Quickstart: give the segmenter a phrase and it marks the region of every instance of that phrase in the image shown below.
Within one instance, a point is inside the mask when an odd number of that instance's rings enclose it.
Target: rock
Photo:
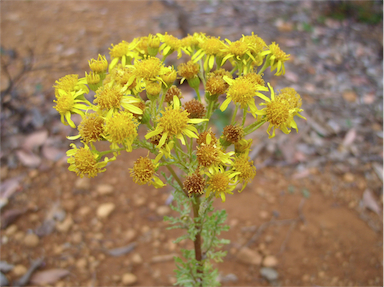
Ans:
[[[27,268],[24,266],[20,264],[16,265],[12,271],[12,272],[15,276],[19,276],[18,277],[23,275],[27,272]]]
[[[134,253],[131,259],[133,264],[138,265],[142,263],[143,261],[143,260],[140,254],[139,253],[135,253],[135,255]]]
[[[344,91],[342,95],[344,99],[345,100],[349,102],[356,102],[357,98],[357,94],[353,91],[349,90],[345,90],[347,91]]]
[[[242,247],[244,248],[241,248],[237,255],[238,260],[243,263],[248,264],[256,265],[258,266],[261,264],[262,260],[262,256],[257,252],[250,249],[246,247]]]
[[[8,286],[9,284],[9,282],[6,276],[0,272],[0,286]]]
[[[80,269],[85,269],[87,265],[88,262],[87,261],[85,258],[81,258],[77,260],[76,263],[76,267]]]
[[[69,214],[63,222],[57,222],[55,228],[56,226],[56,230],[60,232],[65,233],[69,231],[73,224],[73,221],[71,216]]]
[[[72,212],[76,207],[77,203],[74,199],[69,199],[65,200],[62,204],[62,205],[68,212]]]
[[[105,184],[101,184],[99,185],[98,185],[96,190],[99,195],[108,195],[113,193],[114,189],[112,185]]]
[[[75,244],[79,244],[81,243],[83,239],[82,234],[81,232],[77,232],[73,234],[71,238],[72,242]]]
[[[148,205],[149,209],[153,211],[154,210],[158,207],[157,206],[156,202],[150,202]]]
[[[267,256],[266,256],[263,261],[262,264],[265,267],[273,267],[277,266],[278,262],[277,258],[275,256],[271,255]]]
[[[156,209],[156,213],[160,216],[163,216],[168,214],[172,211],[171,210],[169,206],[160,206]]]
[[[90,186],[90,179],[86,177],[82,177],[84,178],[77,178],[76,182],[75,183],[75,187],[76,189],[85,190],[89,190]]]
[[[259,215],[261,219],[267,219],[268,217],[268,212],[266,211],[260,211]]]
[[[10,236],[16,233],[17,229],[18,229],[16,225],[14,224],[10,225],[5,231],[5,235]]]
[[[91,210],[92,209],[88,206],[85,206],[81,207],[78,211],[79,215],[83,217],[87,215]]]
[[[131,229],[127,230],[124,234],[125,238],[127,241],[131,241],[136,237],[137,233],[134,229]]]
[[[218,281],[223,283],[236,282],[238,281],[238,278],[235,274],[231,273],[230,273],[225,276],[219,279]]]
[[[134,274],[130,273],[126,273],[122,275],[122,280],[121,280],[123,285],[125,286],[129,286],[135,284],[137,282],[137,278]]]
[[[308,282],[310,279],[310,275],[308,274],[304,274],[301,279],[303,282]]]
[[[139,207],[145,204],[146,200],[145,197],[141,197],[137,196],[139,197],[134,198],[134,202],[135,206]]]
[[[351,173],[345,173],[343,176],[344,181],[350,183],[354,181],[354,175]]]
[[[260,273],[262,277],[263,277],[269,281],[274,281],[278,279],[278,273],[275,269],[267,267],[264,267],[260,269]]]
[[[30,233],[25,236],[24,241],[23,241],[25,246],[30,247],[36,247],[39,243],[39,238],[36,234]]]
[[[23,231],[19,231],[14,235],[14,239],[19,242],[22,241],[25,236],[24,232]]]
[[[105,219],[106,218],[113,212],[115,208],[115,204],[113,203],[104,203],[99,206],[97,210],[97,217],[101,219]]]

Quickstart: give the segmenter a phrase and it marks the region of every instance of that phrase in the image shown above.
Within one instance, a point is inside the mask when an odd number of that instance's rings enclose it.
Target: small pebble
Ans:
[[[31,234],[27,234],[24,239],[24,245],[28,247],[36,247],[39,243],[39,238],[36,234],[30,233]]]
[[[278,273],[275,269],[267,267],[264,267],[260,269],[260,273],[262,277],[266,278],[270,282],[278,279]]]
[[[24,266],[20,264],[17,265],[13,268],[12,273],[16,276],[20,276],[24,275],[27,271],[27,268]]]
[[[277,258],[275,256],[271,255],[267,256],[266,256],[263,261],[262,264],[265,267],[273,267],[277,266],[278,262]]]
[[[137,282],[137,278],[134,274],[130,273],[126,273],[122,275],[122,280],[121,280],[123,285],[125,286],[129,286],[135,284]]]
[[[160,206],[156,209],[156,213],[160,216],[163,216],[168,214],[172,211],[171,210],[169,206]]]
[[[99,206],[97,210],[97,217],[101,219],[105,219],[105,218],[109,217],[109,215],[113,212],[115,208],[115,204],[113,203],[104,203]]]
[[[105,184],[101,184],[99,185],[98,185],[96,190],[98,194],[103,196],[104,195],[108,195],[113,193],[114,189],[112,185]]]

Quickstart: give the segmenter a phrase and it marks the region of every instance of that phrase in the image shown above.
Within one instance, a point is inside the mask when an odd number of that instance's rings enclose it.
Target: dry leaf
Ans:
[[[37,147],[38,147],[44,144],[48,137],[48,132],[47,130],[43,130],[41,131],[35,132],[29,135],[25,140],[23,144],[23,148],[26,150],[30,150],[30,151]]]
[[[363,195],[363,202],[364,206],[373,211],[379,215],[380,213],[380,208],[372,194],[370,190],[366,189]]]
[[[41,158],[31,152],[26,151],[22,150],[15,151],[18,158],[24,166],[31,167],[35,167],[39,166],[41,162]]]
[[[17,191],[21,188],[20,183],[20,181],[25,177],[23,176],[16,176],[1,183],[0,188],[0,197],[5,198],[9,198]]]
[[[343,145],[347,147],[348,146],[349,146],[355,141],[357,133],[356,135],[356,129],[353,128],[349,130],[346,134],[343,140]]]
[[[2,213],[1,216],[1,228],[3,229],[5,228],[17,219],[20,215],[24,214],[27,210],[26,208],[22,209],[14,209],[8,210]]]
[[[61,159],[65,154],[65,152],[61,150],[51,146],[44,145],[42,149],[42,153],[44,157],[48,159],[53,161],[57,161]]]
[[[110,255],[117,257],[128,253],[132,251],[136,246],[136,242],[134,242],[126,246],[113,249],[109,250],[106,250],[106,254],[107,253]]]
[[[56,282],[61,279],[61,278],[66,276],[70,273],[68,270],[64,269],[50,269],[43,271],[37,272],[31,277],[30,282],[30,283],[41,286],[41,285],[52,284]]]

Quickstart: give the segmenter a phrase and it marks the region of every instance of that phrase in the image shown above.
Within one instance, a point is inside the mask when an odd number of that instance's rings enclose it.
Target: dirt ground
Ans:
[[[97,57],[98,53],[107,54],[111,43],[117,44],[122,40],[130,41],[135,37],[166,31],[180,37],[186,32],[183,21],[178,21],[179,10],[157,1],[1,1],[1,38],[2,56],[12,59],[9,51],[16,51],[19,57],[13,57],[16,64],[9,65],[9,72],[16,76],[29,52],[33,53],[33,68],[15,83],[11,93],[2,98],[2,124],[1,181],[16,183],[15,191],[2,211],[2,216],[12,210],[17,216],[2,217],[1,244],[1,260],[16,267],[4,274],[11,283],[21,277],[36,259],[44,258],[39,271],[56,269],[65,270],[69,273],[47,285],[60,286],[168,286],[175,283],[173,256],[191,243],[183,242],[176,244],[172,242],[182,231],[168,230],[162,216],[174,214],[166,203],[172,191],[168,188],[159,189],[135,185],[128,175],[128,169],[138,157],[146,155],[144,150],[121,154],[104,172],[94,179],[78,179],[68,168],[64,154],[70,142],[65,138],[71,129],[62,125],[52,106],[54,81],[67,74],[88,71],[87,60]],[[249,33],[253,30],[269,41],[278,41],[282,47],[286,44],[297,64],[292,64],[294,71],[274,84],[288,83],[309,88],[303,95],[304,109],[322,111],[319,102],[326,103],[331,100],[329,94],[339,94],[336,100],[346,104],[321,113],[335,118],[349,107],[353,106],[352,127],[359,124],[366,133],[359,133],[359,127],[343,129],[338,133],[323,135],[321,144],[317,144],[320,128],[305,122],[300,127],[304,135],[291,141],[279,136],[269,145],[264,139],[254,138],[256,146],[262,147],[255,160],[257,174],[253,182],[240,194],[236,193],[225,202],[215,201],[216,209],[227,209],[230,231],[221,235],[232,242],[223,248],[229,252],[223,262],[218,264],[222,286],[383,286],[382,171],[382,89],[373,78],[358,78],[359,87],[348,93],[336,89],[344,84],[342,77],[332,84],[333,75],[318,74],[315,64],[302,62],[315,51],[293,42],[307,43],[307,28],[296,30],[293,24],[316,9],[309,1],[295,2],[298,7],[293,4],[240,1],[237,8],[224,1],[185,1],[182,6],[190,15],[188,32],[201,31],[224,38]],[[374,52],[367,61],[380,62],[379,38],[367,36],[367,30],[382,36],[382,22],[378,24],[356,24],[356,31]],[[47,131],[46,138],[27,160],[18,152],[29,135]],[[259,273],[266,258],[273,261],[270,266],[279,274],[278,280],[268,281]],[[250,264],[239,251],[244,247],[256,253],[264,260],[262,264]],[[133,250],[122,256],[112,256],[110,250],[127,245],[135,241]],[[99,207],[110,202],[114,208],[110,215],[101,220],[96,214]],[[320,25],[320,30],[309,20],[315,30],[325,33],[338,23],[335,19]],[[289,156],[281,150],[281,144],[298,145]],[[261,11],[242,15],[244,8],[256,4]],[[1,76],[1,91],[10,84],[3,70]],[[344,147],[349,156],[332,161]],[[300,150],[304,143],[315,150],[311,154]],[[327,79],[321,85],[310,80],[320,76]],[[382,65],[378,66],[376,76],[382,80]],[[341,34],[334,33],[335,41],[343,41]],[[328,65],[331,74],[337,56]],[[128,274],[134,277],[131,283],[124,283]],[[347,70],[357,66],[340,66],[338,68]],[[363,123],[353,120],[363,116]],[[361,153],[353,151],[354,143]],[[278,17],[284,22],[274,23]],[[334,45],[320,41],[320,45]],[[264,129],[261,137],[267,138]]]

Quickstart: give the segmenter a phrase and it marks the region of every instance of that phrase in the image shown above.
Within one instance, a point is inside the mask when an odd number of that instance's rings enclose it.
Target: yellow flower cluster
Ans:
[[[122,150],[129,152],[139,148],[147,149],[154,157],[139,157],[129,172],[136,184],[148,184],[160,189],[166,184],[156,175],[160,166],[166,166],[185,193],[192,196],[220,197],[224,202],[227,194],[232,194],[238,184],[242,184],[241,192],[257,173],[249,154],[252,141],[245,137],[268,122],[267,133],[273,137],[277,128],[286,133],[298,128],[293,117],[300,116],[302,102],[299,94],[293,88],[284,88],[276,96],[270,84],[265,82],[263,72],[269,67],[279,75],[285,74],[285,63],[290,57],[274,42],[268,46],[257,34],[243,35],[240,39],[232,40],[195,33],[181,39],[165,33],[136,38],[129,42],[123,41],[109,48],[110,61],[104,54],[88,61],[90,70],[81,78],[77,75],[67,75],[55,82],[55,107],[61,117],[61,122],[79,130],[76,135],[67,137],[71,140],[79,140],[81,147],[71,143],[71,149],[67,152],[69,168],[80,176],[93,177],[106,170],[108,162],[115,160]],[[224,129],[217,138],[209,127],[211,116],[218,109],[224,113],[232,103],[234,107],[231,121]],[[195,99],[184,101],[182,89],[178,88],[185,79],[196,94]],[[165,65],[165,60],[173,54],[179,60],[178,67]],[[110,143],[109,150],[99,151],[97,141],[106,141]],[[173,166],[178,167],[185,175],[184,184],[177,176]],[[251,124],[245,125],[246,116],[250,113],[256,119]],[[140,137],[138,130],[141,126],[147,131]],[[236,118],[240,108],[243,112],[242,120]],[[257,98],[264,101],[257,107]],[[73,120],[75,113],[82,119]],[[200,91],[204,91],[205,97],[200,96]]]

